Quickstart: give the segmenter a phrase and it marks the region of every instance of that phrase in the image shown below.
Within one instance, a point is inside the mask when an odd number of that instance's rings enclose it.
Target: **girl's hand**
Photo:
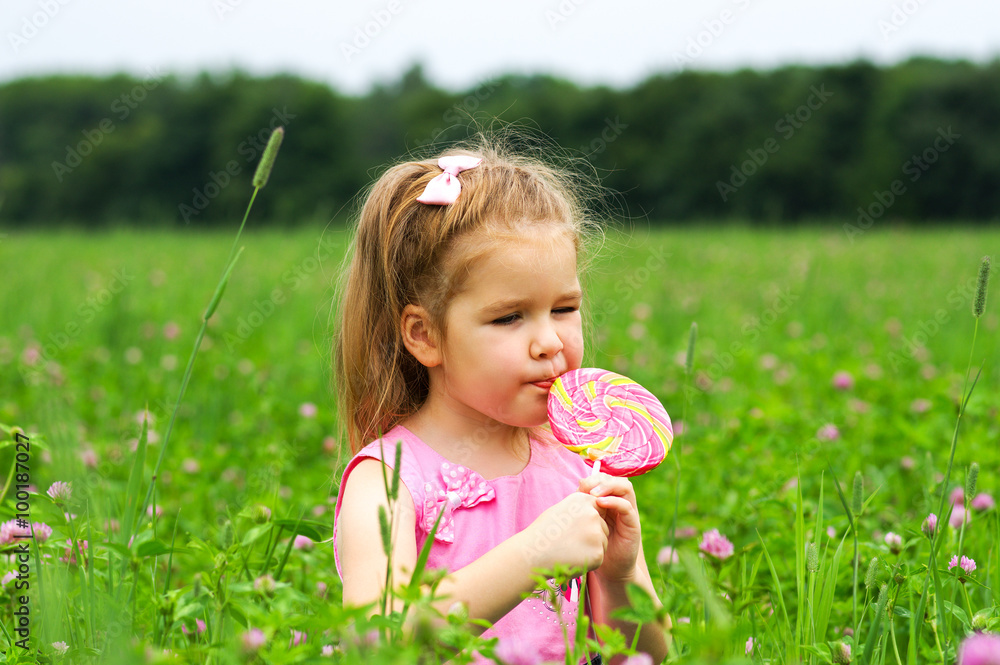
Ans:
[[[626,478],[621,478],[602,473],[580,479],[579,491],[589,496],[597,496],[596,505],[604,515],[608,530],[608,543],[602,564],[596,571],[604,580],[619,582],[635,581],[636,575],[637,558],[640,551],[641,541],[641,531],[634,490],[630,481]]]
[[[597,505],[599,498],[576,491],[543,512],[522,534],[525,538],[525,553],[533,568],[550,569],[559,564],[591,571],[602,565],[608,543],[609,527]]]

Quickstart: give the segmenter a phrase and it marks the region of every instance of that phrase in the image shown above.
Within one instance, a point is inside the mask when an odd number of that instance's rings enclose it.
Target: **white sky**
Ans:
[[[105,0],[1,0],[0,23],[0,80],[57,72],[107,73],[124,70],[142,76],[150,70],[183,73],[239,67],[255,74],[290,72],[331,83],[343,92],[364,93],[375,81],[393,81],[414,62],[421,61],[431,81],[453,90],[468,88],[502,72],[551,73],[582,83],[627,87],[654,73],[675,71],[681,68],[730,69],[746,66],[767,68],[788,63],[840,63],[862,56],[883,64],[919,54],[986,61],[1000,56],[1000,1],[984,0],[723,0],[657,2],[632,0],[509,0],[502,2],[436,2],[421,0]],[[700,39],[702,46],[686,66],[678,63],[690,41]]]

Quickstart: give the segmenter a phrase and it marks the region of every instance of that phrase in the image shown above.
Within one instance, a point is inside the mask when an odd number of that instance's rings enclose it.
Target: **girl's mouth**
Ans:
[[[532,382],[532,386],[533,385],[537,386],[546,390],[550,389],[555,379],[550,379],[548,380]]]

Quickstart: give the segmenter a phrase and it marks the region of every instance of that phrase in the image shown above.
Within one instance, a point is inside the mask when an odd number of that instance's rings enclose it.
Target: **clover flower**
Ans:
[[[715,528],[703,534],[702,540],[699,545],[700,550],[720,561],[723,561],[731,556],[734,551],[734,547],[732,543]]]
[[[924,521],[921,527],[922,532],[929,538],[933,536],[936,530],[938,522],[937,514],[931,513]]]
[[[665,546],[660,549],[657,555],[657,561],[658,565],[663,566],[670,564],[675,564],[679,563],[678,553],[670,546]]]
[[[839,371],[834,374],[832,381],[833,387],[838,390],[844,391],[852,389],[854,385],[854,378],[849,372],[843,371]]]
[[[253,586],[255,591],[264,595],[268,595],[269,596],[274,594],[276,589],[276,583],[274,579],[271,575],[264,575],[255,579]]]
[[[956,567],[960,567],[966,574],[970,574],[977,569],[976,563],[974,560],[963,555],[960,560],[958,555],[953,555],[948,565],[948,569],[949,571]]]
[[[1000,636],[986,633],[976,633],[964,640],[958,649],[957,665],[1000,665]]]
[[[994,498],[990,494],[984,493],[979,493],[971,500],[971,507],[976,510],[983,511],[992,510],[995,506]]]
[[[71,482],[57,481],[51,485],[47,491],[47,495],[54,501],[57,503],[64,503],[70,500],[72,493]]]
[[[964,505],[954,505],[949,521],[949,525],[953,528],[957,529],[961,527],[964,522],[969,522],[969,517]]]
[[[205,622],[201,619],[196,619],[195,621],[196,625],[195,630],[189,632],[187,626],[182,623],[181,626],[182,633],[186,636],[193,637],[204,632],[207,627]]]
[[[242,634],[241,639],[243,649],[247,652],[253,653],[257,651],[265,645],[267,640],[266,636],[260,628],[252,628]]]
[[[76,549],[70,539],[66,539],[65,556],[59,556],[59,560],[70,565],[79,565],[76,556]],[[89,545],[87,540],[78,540],[78,545],[81,553],[84,557],[86,564],[86,555]]]
[[[832,441],[840,438],[840,432],[836,425],[828,423],[822,426],[817,432],[816,437],[821,441]]]
[[[849,665],[852,660],[852,653],[851,646],[844,642],[838,642],[833,650],[833,663],[840,665]]]

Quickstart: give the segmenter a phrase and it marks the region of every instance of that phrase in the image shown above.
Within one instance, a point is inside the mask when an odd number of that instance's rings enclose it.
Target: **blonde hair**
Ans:
[[[469,268],[497,239],[523,237],[526,227],[541,224],[562,228],[572,237],[578,256],[582,258],[589,223],[583,210],[588,181],[574,170],[556,167],[528,154],[517,154],[480,135],[473,144],[442,153],[482,156],[482,164],[457,175],[463,189],[454,204],[438,206],[415,201],[430,180],[442,172],[435,158],[400,163],[386,170],[368,191],[361,209],[341,288],[339,323],[334,344],[334,372],[341,416],[352,454],[417,411],[426,399],[429,387],[428,371],[403,346],[400,327],[403,307],[417,303],[427,310],[433,323],[442,333],[448,301],[460,290]]]

